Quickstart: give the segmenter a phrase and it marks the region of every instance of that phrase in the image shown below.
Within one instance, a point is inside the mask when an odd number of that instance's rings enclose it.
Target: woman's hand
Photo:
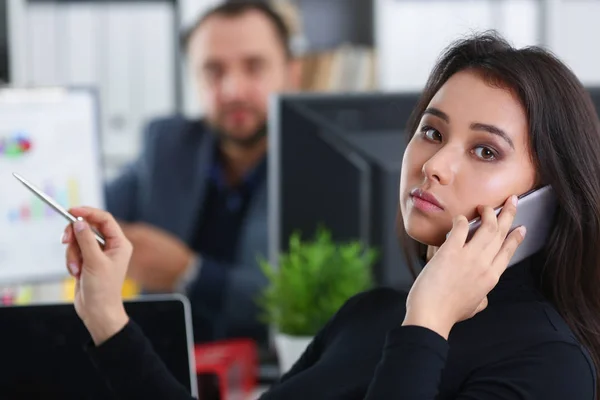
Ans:
[[[421,272],[410,291],[407,301],[407,310],[403,325],[416,325],[431,329],[447,339],[450,331],[455,323],[470,318],[487,307],[487,294],[494,288],[517,248],[525,237],[525,227],[521,227],[508,234],[516,213],[517,197],[513,196],[506,201],[498,219],[492,207],[478,207],[481,217],[481,224],[470,241],[466,243],[469,228],[467,219],[463,216],[455,218],[450,235]]]
[[[95,344],[99,345],[121,330],[129,321],[122,301],[121,292],[132,251],[132,246],[125,237],[118,224],[108,212],[86,207],[72,208],[70,212],[77,217],[81,217],[86,221],[79,221],[66,227],[62,242],[68,245],[66,252],[67,267],[71,275],[76,278],[74,305],[77,313],[90,333]],[[93,225],[105,238],[106,242],[104,249],[100,247],[89,224]]]

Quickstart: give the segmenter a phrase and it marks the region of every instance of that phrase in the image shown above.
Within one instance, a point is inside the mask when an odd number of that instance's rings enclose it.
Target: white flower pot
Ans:
[[[292,336],[280,333],[275,333],[275,344],[280,368],[280,372],[282,375],[289,370],[300,357],[313,339],[312,337],[298,336]]]

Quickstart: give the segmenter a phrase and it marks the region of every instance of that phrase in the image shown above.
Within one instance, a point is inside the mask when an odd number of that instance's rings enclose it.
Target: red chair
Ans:
[[[208,375],[214,375],[218,381],[219,398],[223,400],[246,399],[253,393],[256,387],[256,379],[258,372],[258,350],[254,341],[247,339],[236,339],[219,341],[195,346],[196,372],[197,376]]]

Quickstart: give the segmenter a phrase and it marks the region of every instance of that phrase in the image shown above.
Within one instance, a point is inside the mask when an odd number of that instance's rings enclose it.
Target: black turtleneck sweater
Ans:
[[[588,352],[577,341],[561,317],[536,289],[529,259],[508,269],[488,297],[489,304],[486,309],[470,319],[455,325],[447,340],[427,328],[401,325],[405,311],[406,295],[391,289],[379,288],[359,295],[349,300],[321,331],[295,366],[263,396],[261,400],[284,399],[400,399],[421,400],[448,399],[481,400],[494,399],[595,400],[596,373]],[[144,334],[131,322],[119,333],[99,347],[89,349],[91,357],[113,387],[123,398],[190,399],[190,395],[173,379],[153,351]]]

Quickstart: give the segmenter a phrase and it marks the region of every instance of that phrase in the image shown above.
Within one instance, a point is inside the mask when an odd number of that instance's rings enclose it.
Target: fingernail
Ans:
[[[67,234],[68,233],[64,232],[61,238],[61,243],[65,244],[66,242],[67,244]]]
[[[84,230],[86,227],[85,221],[79,220],[74,223],[74,228],[76,232],[80,232]]]
[[[518,202],[518,197],[514,195],[511,198],[512,204],[515,206],[517,206]]]
[[[520,228],[519,226],[519,230],[523,238],[525,237],[527,231],[525,226],[521,226]]]
[[[69,262],[68,267],[70,271],[73,276],[77,276],[79,273],[79,266],[75,263],[70,263]]]

